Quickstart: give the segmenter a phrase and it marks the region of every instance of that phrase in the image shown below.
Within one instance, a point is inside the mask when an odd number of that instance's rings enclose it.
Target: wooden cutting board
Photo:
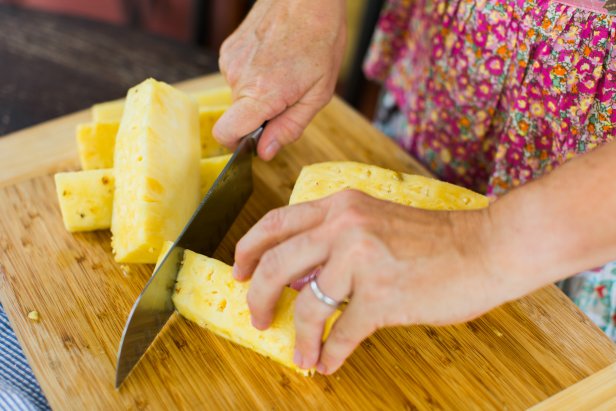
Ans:
[[[73,138],[74,125],[89,118],[83,111],[0,139],[0,193],[0,297],[36,375],[53,408],[65,410],[153,409],[426,409],[437,408],[524,409],[556,393],[616,361],[616,347],[556,287],[548,287],[464,325],[437,328],[420,326],[383,329],[364,342],[335,376],[305,378],[269,360],[218,337],[175,315],[119,391],[113,388],[118,343],[129,310],[150,275],[152,266],[132,266],[126,271],[112,260],[108,231],[74,234],[64,231],[55,194],[52,172],[78,169]],[[312,122],[301,141],[289,147],[272,163],[255,162],[255,192],[215,256],[229,263],[237,239],[268,210],[286,204],[301,166],[325,160],[357,160],[402,171],[427,174],[420,166],[336,97]],[[219,77],[199,79],[180,85],[188,91],[221,83]],[[39,311],[41,320],[35,323],[26,317],[31,310]]]

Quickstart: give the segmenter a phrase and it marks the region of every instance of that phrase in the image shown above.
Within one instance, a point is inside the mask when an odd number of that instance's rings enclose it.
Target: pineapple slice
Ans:
[[[220,87],[204,90],[199,92],[192,93],[191,96],[197,103],[201,107],[229,106],[233,103],[231,88],[227,86]]]
[[[77,172],[71,172],[59,173],[55,175],[56,190],[65,227],[70,232],[106,229],[110,227],[114,186],[114,179],[113,170],[109,169],[92,170]]]
[[[102,122],[102,123],[109,122],[120,122],[123,114],[125,100],[122,99],[112,101],[96,104],[91,108],[92,117],[93,121],[97,123]]]
[[[127,263],[155,263],[164,241],[175,239],[195,210],[200,200],[199,185],[199,131],[197,106],[187,95],[164,83],[149,79],[129,90],[125,109],[117,136],[114,158],[114,173],[116,178],[111,227],[113,248],[116,261]]]
[[[172,298],[176,308],[181,315],[203,327],[233,342],[249,348],[305,375],[311,375],[315,370],[302,370],[293,363],[293,353],[295,344],[294,305],[297,291],[285,287],[278,302],[275,318],[270,328],[263,331],[258,330],[251,325],[249,309],[246,300],[249,282],[236,282],[232,277],[232,267],[214,259],[186,250],[184,254],[183,264],[178,274],[175,291]],[[336,311],[327,322],[324,336],[328,334],[340,311]]]
[[[230,106],[219,106],[217,107],[201,107],[199,111],[201,142],[201,157],[203,158],[222,155],[229,153],[229,150],[214,139],[212,131],[215,124],[222,115],[228,108]]]
[[[223,86],[189,94],[192,99],[198,104],[200,108],[208,108],[206,107],[217,108],[220,106],[228,106],[232,104],[232,97],[231,90],[228,86]],[[95,104],[91,109],[92,117],[94,122],[120,122],[124,111],[125,99],[117,100]]]
[[[112,168],[116,136],[119,126],[116,121],[111,123],[93,123],[81,124],[77,126],[76,136],[81,165],[84,170]]]
[[[290,204],[319,199],[346,189],[355,189],[377,198],[419,208],[433,210],[467,210],[487,207],[489,203],[488,198],[465,188],[426,177],[415,175],[404,174],[375,166],[352,162],[325,162],[304,167],[301,171],[291,195]]]
[[[103,170],[92,170],[60,173],[56,175],[56,185],[61,211],[68,231],[89,231],[110,228],[113,203],[113,193],[115,182],[113,175],[113,169],[105,169]],[[200,161],[201,182],[200,192],[202,197],[207,193],[230,158],[230,155],[207,158]],[[81,218],[77,221],[79,225],[77,230],[74,220],[76,215],[80,215],[83,210],[89,210],[93,205],[98,214],[89,219]],[[93,189],[98,188],[103,176],[109,178],[105,185],[110,192],[97,192]],[[66,190],[70,195],[60,195]]]
[[[82,168],[85,170],[91,169],[112,168],[116,136],[119,126],[119,120],[118,122],[98,123],[89,123],[78,125],[76,135]],[[229,153],[228,149],[218,143],[214,138],[212,132],[213,127],[216,122],[229,106],[219,106],[217,107],[200,108],[199,113],[201,152],[201,157],[204,158],[223,155]]]

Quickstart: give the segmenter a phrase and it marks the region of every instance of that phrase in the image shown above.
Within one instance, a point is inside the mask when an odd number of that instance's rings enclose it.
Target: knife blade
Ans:
[[[213,254],[252,193],[253,184],[252,173],[252,158],[255,153],[258,141],[265,127],[265,125],[243,137],[231,158],[212,186],[175,242],[165,255],[161,263],[155,271],[134,304],[127,320],[120,343],[117,360],[115,387],[119,387],[147,350],[173,313],[175,308],[171,299],[182,258],[185,249],[209,256]]]

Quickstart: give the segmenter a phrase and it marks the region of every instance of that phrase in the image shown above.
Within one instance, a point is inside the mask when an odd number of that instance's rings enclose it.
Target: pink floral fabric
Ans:
[[[547,0],[389,0],[383,11],[364,68],[369,77],[382,81],[405,117],[404,131],[397,136],[400,144],[441,178],[496,197],[553,169],[564,162],[613,138],[616,118],[616,17]]]

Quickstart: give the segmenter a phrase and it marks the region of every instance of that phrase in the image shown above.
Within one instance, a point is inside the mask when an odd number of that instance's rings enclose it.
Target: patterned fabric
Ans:
[[[51,410],[34,376],[20,347],[3,309],[0,304],[0,410],[20,411],[25,410],[30,411]]]
[[[493,198],[546,173],[570,159],[613,139],[613,124],[616,120],[616,17],[545,0],[389,0],[382,12],[364,68],[367,75],[384,83],[386,91],[379,110],[380,126],[404,148],[442,179],[485,193]],[[607,266],[579,276],[562,284],[574,301],[616,340],[616,294],[597,291],[596,284],[614,284],[615,280],[611,267]]]

